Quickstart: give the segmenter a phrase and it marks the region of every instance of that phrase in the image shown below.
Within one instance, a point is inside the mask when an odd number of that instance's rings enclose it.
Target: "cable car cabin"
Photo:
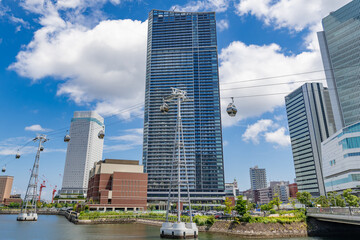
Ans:
[[[69,142],[70,140],[70,136],[68,134],[64,136],[64,142]]]
[[[169,106],[165,103],[163,103],[160,107],[160,111],[164,114],[168,113],[169,111]]]
[[[100,139],[104,139],[105,134],[103,130],[100,130],[98,134],[98,138]]]
[[[42,145],[40,148],[40,151],[43,151],[44,149],[44,147]]]
[[[19,159],[21,156],[18,152],[15,156],[16,159]]]
[[[227,108],[227,110],[226,110],[229,116],[234,117],[236,116],[237,112],[237,110],[234,104],[232,103],[230,103]]]
[[[6,172],[6,167],[3,167],[2,170],[3,173]]]

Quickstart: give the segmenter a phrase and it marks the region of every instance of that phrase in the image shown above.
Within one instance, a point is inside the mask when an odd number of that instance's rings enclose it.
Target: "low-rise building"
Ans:
[[[126,211],[147,210],[147,187],[148,177],[147,173],[143,173],[143,166],[139,165],[139,161],[109,159],[105,159],[94,164],[94,167],[90,170],[87,196],[87,200],[93,203],[89,205],[90,210],[101,210],[105,211],[112,210]]]
[[[234,182],[230,183],[225,183],[225,196],[233,196],[235,197],[239,195],[239,191],[238,186],[236,179],[234,179]]]
[[[259,199],[259,200],[258,204],[262,205],[264,204],[268,204],[272,199],[272,191],[270,187],[268,187],[266,188],[258,189]]]
[[[356,192],[360,191],[360,168],[359,170],[360,162],[360,122],[358,122],[336,132],[336,133],[322,143],[322,151],[323,153],[322,158],[323,172],[326,191],[327,192],[335,191],[340,192],[347,189],[352,189]]]
[[[4,204],[5,206],[9,206],[11,203],[15,203],[19,205],[20,206],[22,202],[21,195],[19,194],[13,194],[15,195],[10,195],[10,197],[9,198],[5,198],[4,200]]]
[[[296,195],[298,191],[297,183],[291,183],[293,184],[289,184],[289,194],[290,198],[294,198],[298,197]]]
[[[289,194],[289,181],[272,181],[271,183],[270,181],[270,186],[272,194],[272,198],[276,195],[278,195],[280,199],[283,203],[287,203],[290,201],[288,200],[290,195]]]

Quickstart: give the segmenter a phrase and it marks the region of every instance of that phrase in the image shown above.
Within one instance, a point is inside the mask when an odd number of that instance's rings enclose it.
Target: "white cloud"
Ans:
[[[273,143],[277,144],[277,145],[285,147],[290,145],[290,136],[285,134],[286,129],[283,127],[282,127],[277,130],[273,132],[269,132],[265,133],[265,138],[266,142]]]
[[[116,136],[112,136],[108,137],[108,140],[112,142],[120,142],[120,144],[116,144],[106,145],[104,147],[104,151],[106,152],[121,151],[130,150],[140,146],[142,146],[143,140],[143,129],[141,128],[137,128],[135,129],[128,129],[124,131],[125,135]]]
[[[220,32],[225,30],[229,28],[229,24],[228,20],[224,19],[222,19],[217,22],[217,26]]]
[[[284,106],[284,96],[305,82],[300,82],[291,85],[292,82],[314,79],[324,79],[325,75],[321,72],[305,75],[297,75],[280,78],[272,78],[260,80],[255,79],[312,71],[322,69],[320,54],[318,51],[308,52],[304,52],[297,55],[285,55],[282,48],[276,44],[265,45],[261,46],[255,45],[246,45],[241,42],[235,41],[225,48],[221,50],[219,57],[220,61],[220,77],[222,105],[223,113],[223,126],[230,126],[238,124],[239,121],[250,117],[258,117],[267,112],[271,112],[277,107]],[[227,104],[231,101],[230,97],[235,97],[234,101],[238,111],[236,117],[229,117],[225,112]],[[286,83],[282,85],[272,85],[270,84]],[[257,96],[255,97],[245,97],[247,96]],[[248,81],[253,79],[257,81]],[[259,85],[267,85],[261,87]]]
[[[170,8],[172,11],[175,7],[175,11],[192,12],[203,11],[207,11],[224,12],[227,10],[231,1],[229,0],[196,0],[198,1],[193,0],[188,2],[184,5],[175,5]]]
[[[13,63],[9,68],[16,71],[19,75],[31,78],[35,82],[46,77],[52,77],[63,82],[59,85],[57,95],[66,95],[78,104],[86,104],[97,101],[96,109],[100,114],[107,115],[116,112],[143,101],[145,74],[146,44],[146,36],[147,22],[128,20],[114,20],[103,21],[91,29],[64,21],[57,14],[43,18],[42,24],[45,26],[36,32],[34,38],[23,51],[16,56],[17,62]],[[124,118],[129,118],[131,114],[127,113],[118,114]],[[131,111],[139,115],[141,107]]]
[[[248,126],[245,132],[242,136],[242,139],[247,142],[250,141],[251,141],[255,144],[259,144],[260,140],[260,134],[267,131],[273,124],[273,121],[269,119],[260,119],[262,120],[258,120],[255,124],[249,125]]]
[[[290,145],[290,136],[285,134],[286,130],[285,127],[281,127],[271,119],[262,119],[257,121],[257,122],[253,124],[248,126],[245,132],[242,136],[243,141],[247,142],[251,141],[254,144],[259,144],[261,139],[264,139],[266,142],[275,144],[277,148],[279,146],[285,147]]]
[[[240,0],[236,5],[237,13],[240,15],[250,14],[255,16],[259,19],[263,20],[266,25],[273,25],[277,28],[286,27],[298,31],[300,31],[307,27],[313,26],[318,24],[324,16],[328,15],[332,11],[339,8],[352,0],[338,0],[334,1],[318,0],[307,1],[301,0],[281,0],[277,1],[269,0]]]
[[[36,124],[34,125],[33,125],[25,127],[25,130],[28,131],[42,132],[49,131],[49,129],[42,128],[41,125],[37,124]]]

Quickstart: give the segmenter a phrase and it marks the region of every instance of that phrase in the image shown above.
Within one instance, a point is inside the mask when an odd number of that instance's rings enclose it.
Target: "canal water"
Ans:
[[[151,226],[140,224],[115,224],[93,225],[75,225],[69,222],[63,216],[47,215],[40,215],[37,222],[17,222],[16,219],[17,215],[0,215],[0,239],[3,240],[81,240],[131,240],[160,240],[159,233],[159,227]],[[220,234],[200,233],[199,236],[199,240],[244,240],[238,237]],[[325,238],[293,238],[291,240],[322,240]]]

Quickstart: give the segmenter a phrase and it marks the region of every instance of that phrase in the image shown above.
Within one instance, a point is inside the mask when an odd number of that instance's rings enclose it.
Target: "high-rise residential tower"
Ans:
[[[102,160],[103,148],[103,139],[98,138],[99,131],[104,129],[104,120],[100,115],[93,111],[76,111],[71,121],[70,134],[71,139],[68,144],[62,185],[61,194],[79,194],[86,195],[87,191],[90,170],[94,165],[94,163]]]
[[[258,166],[253,167],[255,168],[250,168],[250,174],[251,190],[256,190],[266,188],[267,186],[266,169],[258,168]]]
[[[220,104],[215,12],[181,12],[153,10],[149,13],[146,76],[144,127],[143,156],[144,171],[148,174],[148,200],[166,200],[168,193],[174,142],[176,117],[177,111],[175,103],[170,103],[170,112],[164,116],[159,109],[164,97],[171,94],[171,86],[186,91],[188,96],[191,100],[182,104],[182,116],[189,182],[192,198],[216,198],[223,195],[224,189],[224,174],[222,140]]]
[[[310,192],[314,196],[325,195],[324,181],[323,178],[321,160],[321,142],[325,140],[335,132],[331,108],[326,107],[325,102],[329,102],[328,90],[320,83],[307,83],[297,89],[285,97],[286,108],[290,135],[297,183],[299,192],[304,191]]]
[[[360,101],[360,69],[359,65],[360,59],[360,0],[354,0],[336,11],[332,12],[323,19],[322,23],[324,31],[318,33],[318,37],[330,95],[336,125],[336,129],[339,130],[346,126],[348,126],[360,121],[360,109],[359,105]]]

